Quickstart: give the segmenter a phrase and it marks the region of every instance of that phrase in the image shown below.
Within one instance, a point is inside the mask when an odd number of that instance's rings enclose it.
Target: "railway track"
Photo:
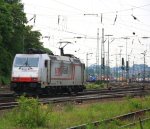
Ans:
[[[126,91],[129,90],[129,91],[132,90],[141,89],[145,89],[149,90],[149,86],[148,88],[145,86],[140,86],[142,85],[138,86],[134,86],[120,87],[114,87],[102,89],[87,89],[83,91],[85,92],[78,92],[78,95],[82,95],[91,94],[100,93],[115,92],[126,90]],[[10,92],[6,91],[8,92],[0,92],[0,100],[4,99],[2,98],[8,98],[16,96],[13,94],[15,93],[8,91]],[[60,96],[64,95],[62,94],[60,95],[58,96]],[[66,95],[65,93],[64,97]]]
[[[14,93],[1,93],[0,96],[0,103],[9,102],[15,101]]]
[[[0,110],[9,109],[13,108],[17,106],[18,106],[18,102],[9,102],[5,103],[0,103]]]
[[[138,111],[132,112],[118,116],[108,119],[107,119],[100,121],[95,121],[91,123],[94,127],[98,127],[102,124],[104,123],[107,124],[110,122],[117,120],[121,120],[121,121],[125,120],[123,121],[127,120],[131,119],[129,120],[142,117],[142,115],[147,114],[145,113],[150,112],[150,108],[147,109],[143,109]],[[83,124],[82,125],[74,126],[66,129],[86,129],[86,128],[88,124]],[[124,128],[132,126],[139,122],[140,121],[135,121],[137,122],[130,123],[126,125],[118,127],[119,128]],[[141,120],[141,122],[144,121],[150,120],[150,118],[143,118],[145,119]]]
[[[77,95],[68,96],[68,95],[63,97],[61,96],[53,97],[39,98],[39,102],[44,103],[42,104],[53,103],[58,103],[69,102],[82,103],[84,101],[96,100],[112,98],[119,98],[127,96],[143,96],[149,93],[150,93],[150,88],[136,87],[129,88],[120,88],[108,90],[109,89],[93,90],[87,90],[84,92],[80,93]],[[5,109],[7,109],[15,107],[19,104],[13,100],[15,100],[15,99],[13,96],[12,99],[10,94],[5,95],[7,96],[9,101],[4,100],[6,102],[0,101],[0,110]],[[12,100],[10,101],[9,97]],[[2,99],[4,97],[3,95]]]
[[[117,87],[113,88],[114,87],[107,89],[109,88],[105,89],[99,89],[85,90],[85,92],[80,94],[86,94],[86,93],[90,94],[95,93],[93,94],[98,93],[102,93],[113,92],[126,91],[131,91],[132,89],[132,91],[140,89],[139,90],[141,89],[142,90],[146,89],[144,90],[149,90],[149,87],[139,86],[138,87],[136,86],[132,87],[121,87],[115,88]]]
[[[118,128],[122,129],[125,128],[129,128],[136,125],[140,123],[141,129],[143,129],[142,124],[143,123],[150,120],[150,117],[146,118],[143,119],[139,118],[139,121],[132,122],[128,124],[124,125]]]

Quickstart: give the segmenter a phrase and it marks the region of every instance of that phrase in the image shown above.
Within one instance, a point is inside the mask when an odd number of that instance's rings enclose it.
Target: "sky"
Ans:
[[[24,10],[26,14],[28,21],[28,25],[33,25],[33,30],[37,30],[41,32],[42,35],[41,40],[46,48],[48,48],[53,51],[54,54],[59,55],[59,47],[66,45],[64,43],[65,42],[71,42],[64,49],[65,53],[75,54],[74,55],[82,60],[86,63],[87,61],[87,54],[88,56],[88,65],[96,64],[96,55],[99,55],[99,60],[99,64],[101,64],[101,52],[102,32],[102,28],[104,28],[104,37],[105,59],[107,65],[108,51],[109,51],[109,65],[112,66],[121,65],[121,58],[129,60],[129,65],[138,64],[144,63],[144,54],[140,53],[145,53],[146,64],[150,66],[150,21],[150,0],[41,0],[21,0],[24,5]],[[99,54],[98,53],[97,44],[99,44]],[[36,20],[29,20],[33,18],[34,16]],[[113,35],[109,37],[109,41],[107,35]],[[108,48],[108,41],[109,43],[109,50]],[[99,34],[99,41],[98,38],[98,32]],[[60,45],[60,42],[64,42]]]

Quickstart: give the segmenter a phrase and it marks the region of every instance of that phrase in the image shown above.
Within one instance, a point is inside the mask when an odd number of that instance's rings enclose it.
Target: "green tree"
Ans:
[[[8,4],[3,1],[1,1],[0,8],[0,76],[4,76],[8,75],[9,72],[10,74],[10,69],[11,61],[10,63],[11,57],[11,53],[9,51],[8,45],[12,37],[13,28],[12,23],[13,25],[13,17],[11,16],[11,12],[9,10],[9,4]]]
[[[45,49],[42,42],[40,42],[41,33],[37,31],[32,31],[32,26],[27,26],[27,20],[26,15],[24,12],[24,7],[20,0],[0,0],[0,79],[1,77],[2,76],[9,77],[11,70],[12,61],[16,53],[21,53],[25,51],[29,48],[38,48],[44,50],[48,52],[50,50]],[[1,82],[1,78],[0,80]]]
[[[42,36],[40,32],[36,31],[32,31],[32,26],[26,26],[25,30],[24,33],[25,31],[24,36],[24,48],[26,52],[28,48],[33,48],[42,49],[43,48],[43,44],[44,43],[40,42],[40,37]]]
[[[25,24],[27,22],[26,15],[23,11],[24,9],[23,4],[19,2],[21,1],[19,0],[7,0],[10,6],[9,10],[11,13],[12,18],[13,16],[13,25],[12,23],[13,29],[13,35],[10,42],[9,42],[8,46],[7,46],[13,57],[16,53],[21,53],[23,50],[23,39],[25,27],[24,23]]]

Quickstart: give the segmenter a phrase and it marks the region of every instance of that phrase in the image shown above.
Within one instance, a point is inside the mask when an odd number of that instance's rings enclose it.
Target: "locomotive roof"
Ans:
[[[53,55],[51,55],[49,56],[51,60],[56,60],[65,61],[77,63],[81,63],[80,59],[75,57],[61,56]]]
[[[61,56],[55,55],[41,54],[16,54],[17,57],[24,57],[28,56],[32,57],[30,56],[35,57],[40,57],[40,55],[43,55],[44,59],[46,59],[50,58],[52,60],[62,61],[66,61],[76,63],[80,63],[78,64],[83,63],[80,59],[74,56]]]

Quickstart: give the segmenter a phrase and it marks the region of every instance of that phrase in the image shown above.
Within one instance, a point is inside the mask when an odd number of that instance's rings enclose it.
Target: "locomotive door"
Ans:
[[[75,66],[74,72],[75,78],[75,83],[77,84],[81,84],[82,78],[81,72],[82,73],[81,65],[77,64],[73,65]]]
[[[50,83],[51,81],[51,63],[49,59],[48,61],[47,74],[47,82]]]
[[[44,71],[45,75],[45,82],[51,83],[50,82],[50,74],[51,76],[50,71],[50,60],[45,60],[45,71],[44,69],[45,73]]]

